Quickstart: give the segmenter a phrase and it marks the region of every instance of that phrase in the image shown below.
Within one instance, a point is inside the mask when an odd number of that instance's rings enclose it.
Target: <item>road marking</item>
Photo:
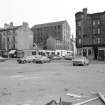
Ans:
[[[32,76],[34,75],[30,76],[32,75],[27,76],[23,75],[14,75],[9,77],[12,79],[16,79],[23,80],[36,79],[41,77],[38,76]]]
[[[25,77],[23,78],[19,78],[22,80],[26,80],[39,78],[41,77]]]
[[[10,78],[20,78],[25,76],[23,75],[12,75],[14,76],[10,76]]]

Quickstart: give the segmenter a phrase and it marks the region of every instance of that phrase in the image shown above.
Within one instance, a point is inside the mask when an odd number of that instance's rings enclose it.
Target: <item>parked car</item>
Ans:
[[[38,55],[34,55],[36,56],[29,56],[17,59],[17,62],[20,63],[32,63],[30,62],[37,63],[46,63],[51,61],[51,59],[50,59],[46,56]]]
[[[64,58],[66,60],[72,60],[73,58],[73,56],[71,55],[65,55]]]
[[[8,59],[0,56],[0,62],[3,62],[7,60]]]
[[[19,63],[26,63],[26,58],[24,57],[22,58],[18,58],[17,61]]]
[[[35,55],[34,58],[33,63],[37,63],[41,58],[43,56],[39,55]]]
[[[53,55],[55,56],[52,56],[52,60],[58,60],[62,59],[62,56],[57,55]]]
[[[34,62],[32,61],[36,58],[33,56],[27,56],[25,60],[25,62],[29,63]]]
[[[50,62],[52,60],[50,59],[46,56],[40,56],[42,57],[38,57],[40,58],[35,60],[37,64],[38,63],[42,63],[41,64]]]
[[[54,55],[48,55],[47,57],[50,59],[52,59]]]
[[[89,65],[89,60],[85,57],[81,56],[83,57],[80,56],[78,57],[76,57],[72,60],[73,66],[78,65],[83,65],[81,66],[88,65]]]
[[[20,63],[30,63],[34,61],[35,57],[33,56],[28,56],[21,58],[17,59],[17,62]]]
[[[42,56],[41,59],[44,63],[47,63],[51,61],[51,59],[46,56]]]

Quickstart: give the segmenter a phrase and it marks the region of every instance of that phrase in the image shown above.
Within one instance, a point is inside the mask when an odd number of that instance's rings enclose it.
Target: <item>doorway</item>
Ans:
[[[98,56],[98,49],[96,45],[94,48],[93,46],[94,56],[94,60],[97,60]]]

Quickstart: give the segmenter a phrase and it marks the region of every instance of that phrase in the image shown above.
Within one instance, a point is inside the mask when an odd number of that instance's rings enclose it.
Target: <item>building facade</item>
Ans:
[[[28,50],[33,49],[33,33],[28,26],[28,24],[24,22],[23,23],[23,24],[19,26],[13,26],[13,23],[7,24],[4,25],[4,28],[0,29],[0,55],[3,56],[7,56],[11,50],[18,50],[16,51],[21,50]]]
[[[33,33],[29,27],[27,23],[23,23],[23,25],[15,31],[15,35],[16,33],[15,38],[15,48],[18,50],[32,50],[33,48]]]
[[[49,47],[47,47],[47,39],[51,37],[50,36],[56,40],[56,47],[55,49],[70,50],[71,47],[70,34],[71,36],[70,31],[70,27],[67,21],[57,21],[59,22],[55,22],[43,24],[36,25],[32,27],[32,29],[34,36],[34,42],[38,44],[36,45],[38,45],[40,49],[49,49]]]
[[[77,51],[78,55],[81,55],[89,57],[90,59],[94,59],[105,60],[105,12],[95,13],[91,14],[87,13],[87,8],[84,8],[83,11],[79,12],[78,11],[75,15],[76,25],[76,43]]]

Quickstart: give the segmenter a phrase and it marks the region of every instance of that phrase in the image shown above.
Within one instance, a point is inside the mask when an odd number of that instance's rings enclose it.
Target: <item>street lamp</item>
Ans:
[[[36,43],[34,41],[33,45],[33,49],[36,50],[37,55],[38,53],[38,47]]]
[[[82,21],[81,32],[82,32],[81,35],[81,41],[82,53],[82,57],[83,55],[83,38],[84,32],[84,28],[85,24],[84,26],[85,22],[85,19],[83,14],[82,17]]]

